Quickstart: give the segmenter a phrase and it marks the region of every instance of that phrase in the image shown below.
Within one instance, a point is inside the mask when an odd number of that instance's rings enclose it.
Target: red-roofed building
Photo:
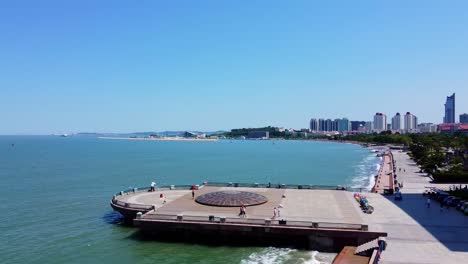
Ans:
[[[464,134],[468,134],[468,124],[454,123],[443,123],[438,125],[438,130],[442,133],[448,134],[452,134],[456,132],[459,132]]]

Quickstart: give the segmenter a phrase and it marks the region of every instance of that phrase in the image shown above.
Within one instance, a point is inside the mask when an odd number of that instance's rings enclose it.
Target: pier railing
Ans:
[[[294,189],[324,190],[343,190],[357,192],[369,192],[369,189],[365,187],[351,187],[336,185],[321,185],[299,184],[288,184],[274,183],[276,184],[268,183],[247,183],[225,182],[209,182],[198,185],[201,186],[230,187],[262,188]],[[158,186],[155,191],[178,190],[190,190],[193,185],[167,185],[163,186]],[[123,191],[117,193],[113,196],[117,196],[141,192],[148,192],[150,189],[149,185],[148,187],[139,187],[127,189]]]
[[[184,222],[207,223],[232,224],[252,225],[259,226],[284,226],[291,227],[314,228],[330,229],[353,230],[368,231],[368,226],[366,225],[358,224],[342,223],[320,222],[308,221],[288,220],[284,218],[278,218],[274,219],[266,218],[263,219],[259,218],[241,218],[217,216],[212,215],[208,216],[180,215],[161,214],[148,213],[137,217],[137,219],[146,220],[153,220],[176,221]]]

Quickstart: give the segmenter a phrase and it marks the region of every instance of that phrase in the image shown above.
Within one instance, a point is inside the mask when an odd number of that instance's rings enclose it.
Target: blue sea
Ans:
[[[122,224],[119,214],[112,211],[108,203],[114,193],[128,188],[147,186],[154,180],[158,185],[197,184],[204,182],[243,182],[339,185],[370,188],[373,177],[377,172],[380,160],[369,150],[358,145],[330,142],[271,140],[260,141],[238,140],[222,140],[211,142],[112,140],[81,136],[64,137],[46,136],[0,136],[0,175],[1,199],[0,230],[1,234],[0,253],[2,263],[223,263],[330,263],[335,255],[309,251],[279,248],[212,246],[142,240],[136,233],[136,229]]]

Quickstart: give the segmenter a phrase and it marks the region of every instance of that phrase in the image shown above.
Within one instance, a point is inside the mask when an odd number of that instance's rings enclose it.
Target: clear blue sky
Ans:
[[[117,132],[176,130],[212,130],[271,125],[298,128],[307,127],[310,117],[347,117],[353,120],[370,120],[375,112],[383,112],[390,116],[397,112],[411,111],[423,122],[442,122],[444,98],[453,92],[457,94],[457,115],[468,110],[468,1],[165,1],[84,1],[69,1],[3,1],[0,5],[0,134],[43,134],[87,131]]]

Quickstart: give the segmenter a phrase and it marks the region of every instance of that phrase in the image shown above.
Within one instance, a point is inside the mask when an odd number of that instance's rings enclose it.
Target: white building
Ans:
[[[394,131],[399,132],[402,128],[402,121],[400,113],[396,113],[396,115],[392,118],[391,125],[391,129]]]
[[[433,133],[437,132],[437,125],[436,125],[432,123],[422,123],[417,125],[419,133]]]
[[[386,115],[382,113],[377,113],[374,115],[373,130],[377,132],[385,131],[387,128],[387,122]]]
[[[404,117],[404,131],[408,133],[417,132],[417,117],[409,112],[407,112]]]

